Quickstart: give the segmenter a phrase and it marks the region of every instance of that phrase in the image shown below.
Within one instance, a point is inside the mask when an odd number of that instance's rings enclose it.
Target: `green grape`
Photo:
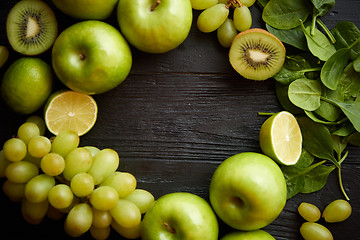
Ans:
[[[100,149],[96,147],[92,146],[86,146],[83,148],[85,148],[90,151],[90,152],[93,158],[94,156],[95,158],[95,156],[99,151],[100,153]]]
[[[35,164],[39,169],[40,167],[41,158],[36,158],[30,155],[29,152],[28,152],[25,157],[22,161],[25,161]]]
[[[44,217],[45,217],[48,210],[49,204],[47,200],[37,203],[35,203],[31,202],[24,198],[21,203],[21,212],[24,218],[28,223],[33,224],[40,224]]]
[[[306,222],[302,224],[300,228],[300,232],[302,236],[305,240],[333,240],[333,237],[331,233],[327,228],[320,224],[311,222]]]
[[[109,186],[100,186],[93,191],[90,196],[90,202],[95,209],[106,211],[112,209],[116,205],[119,198],[117,191],[113,188]]]
[[[110,215],[109,211],[102,211],[97,209],[93,207],[92,206],[93,218],[92,226],[99,228],[103,228],[107,227],[111,224],[112,220],[112,216]]]
[[[51,148],[51,143],[49,139],[43,136],[36,136],[29,141],[28,146],[28,153],[32,156],[36,158],[41,158],[43,157],[50,152]]]
[[[133,227],[127,228],[124,227],[120,225],[115,221],[113,220],[111,224],[112,228],[123,237],[129,239],[136,239],[140,238],[141,232],[141,224],[139,224]]]
[[[218,3],[218,0],[191,0],[191,4],[193,9],[198,10],[203,10],[213,6]]]
[[[53,220],[61,220],[64,215],[64,213],[50,205],[49,205],[47,213],[47,217]]]
[[[72,237],[79,237],[90,229],[92,222],[92,212],[91,208],[88,204],[84,203],[80,203],[80,204],[75,205],[70,211],[67,216],[64,225],[64,229],[67,234]]]
[[[250,7],[254,4],[256,0],[239,0],[241,3],[242,4],[248,7]]]
[[[78,147],[80,140],[78,135],[76,132],[69,130],[63,130],[53,139],[51,151],[59,154],[63,157],[65,158],[67,154],[71,153],[70,152]]]
[[[89,195],[93,192],[94,188],[94,182],[93,178],[90,174],[86,173],[78,173],[71,179],[70,184],[71,189],[76,196],[81,197],[85,197]]]
[[[29,142],[33,137],[40,136],[40,130],[38,126],[34,123],[30,122],[24,122],[19,128],[17,132],[18,138],[19,138],[25,142],[25,144],[28,144]]]
[[[228,48],[230,47],[234,38],[236,37],[237,33],[238,33],[232,20],[228,18],[217,30],[217,38],[219,42],[223,47]]]
[[[47,174],[41,174],[33,178],[26,184],[25,189],[25,198],[31,202],[38,203],[44,201],[48,198],[48,194],[51,189],[55,185],[55,181],[54,177],[46,175]]]
[[[142,214],[147,212],[147,210],[151,207],[155,200],[153,195],[149,192],[145,190],[141,189],[135,189],[130,195],[126,197],[126,199],[132,201],[139,209]]]
[[[79,173],[86,172],[88,172],[93,163],[93,159],[91,154],[90,151],[83,147],[80,147],[73,150],[66,156],[65,161],[65,168],[63,172],[64,178],[70,181],[72,177]]]
[[[88,173],[93,176],[95,185],[99,184],[105,179],[116,171],[119,165],[119,157],[116,151],[115,151],[111,149],[104,149],[97,153],[93,159],[93,163]]]
[[[94,226],[91,226],[90,231],[91,236],[95,239],[98,240],[104,240],[108,238],[110,234],[111,229],[110,226],[103,228],[98,228]]]
[[[8,166],[8,165],[12,163],[12,162],[7,159],[6,158],[2,149],[0,152],[0,178],[1,178],[5,177],[5,173],[6,169]]]
[[[110,213],[114,220],[121,226],[127,228],[132,228],[140,224],[141,220],[141,213],[138,207],[132,202],[128,200],[124,199],[119,199],[115,207],[110,210]]]
[[[124,198],[131,194],[136,188],[137,184],[136,178],[130,173],[124,172],[119,172],[117,171],[105,179],[100,185],[103,186],[110,186],[114,188],[118,193],[119,194],[119,198]]]
[[[251,13],[248,7],[244,5],[242,7],[238,7],[234,10],[233,17],[234,24],[237,30],[240,31],[244,31],[250,29],[252,24],[252,18]]]
[[[44,119],[38,116],[34,115],[29,117],[26,120],[26,122],[31,122],[37,125],[39,129],[41,137],[42,136],[45,134],[46,127]]]
[[[218,28],[224,23],[227,18],[229,14],[229,8],[224,4],[217,4],[203,11],[199,16],[197,22],[197,26],[200,31],[207,33],[214,31]]]
[[[24,197],[25,185],[27,184],[23,183],[16,183],[9,180],[6,180],[3,185],[3,191],[8,197],[11,201],[16,202],[20,202]]]
[[[29,162],[23,161],[19,161],[21,162],[14,162],[8,165],[8,166],[5,171],[5,176],[11,181],[17,183],[26,183],[39,174],[39,172],[38,167],[34,164]]]
[[[57,184],[49,191],[48,196],[48,200],[49,202],[54,208],[59,209],[63,209],[68,207],[72,204],[74,196],[73,197],[73,193],[68,185],[64,184]]]
[[[339,199],[332,202],[328,205],[326,207],[323,212],[323,216],[326,222],[334,223],[335,222],[340,222],[345,220],[351,215],[352,209],[352,208],[349,202],[345,200]]]
[[[15,162],[20,161],[24,159],[27,153],[27,147],[24,141],[18,138],[11,138],[4,143],[3,148],[4,157],[10,161]]]
[[[60,155],[56,153],[48,153],[48,154],[44,156],[41,160],[40,165],[43,172],[50,176],[56,176],[61,174],[64,170],[65,166],[65,162],[64,158]]]
[[[303,202],[299,205],[298,210],[299,214],[307,221],[311,222],[315,222],[319,220],[321,216],[321,213],[319,209],[314,205],[309,203]]]

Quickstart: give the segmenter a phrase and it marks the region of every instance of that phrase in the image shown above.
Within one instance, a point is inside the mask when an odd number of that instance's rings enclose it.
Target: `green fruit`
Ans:
[[[121,0],[118,5],[117,14],[119,24],[121,31],[129,42],[139,50],[151,53],[165,53],[177,47],[186,39],[190,31],[192,20],[192,9],[190,0],[161,0],[157,1],[149,0]]]
[[[299,214],[307,221],[311,222],[315,222],[319,220],[321,216],[321,213],[319,209],[314,205],[309,203],[303,202],[299,205],[298,210]]]
[[[287,188],[284,176],[278,165],[270,158],[262,154],[249,152],[245,152],[233,156],[225,160],[215,171],[210,184],[210,190],[209,192],[211,205],[216,213],[225,223],[238,230],[256,230],[266,226],[272,222],[280,213],[285,205],[287,197]]]
[[[52,1],[56,7],[66,14],[79,19],[91,19],[102,20],[107,18],[110,16],[119,0],[90,0],[92,1],[86,0],[52,0]]]
[[[102,93],[114,88],[124,81],[129,74],[132,63],[132,56],[129,46],[126,41],[118,30],[112,26],[104,22],[92,20],[77,23],[64,30],[55,41],[52,52],[52,65],[57,76],[66,86],[75,91],[87,94],[97,94]]]
[[[179,239],[214,240],[218,240],[218,223],[216,217],[209,204],[205,200],[198,196],[190,193],[183,193],[179,192],[164,195],[157,200],[145,215],[141,228],[141,236],[143,240],[174,240]]]
[[[9,51],[7,47],[5,46],[0,46],[0,68],[5,64],[9,56]]]
[[[339,199],[332,202],[327,206],[326,207],[323,212],[323,216],[326,222],[332,222],[330,223],[336,222],[340,222],[345,220],[350,216],[352,212],[352,208],[349,202],[345,200]]]
[[[46,101],[52,90],[53,80],[51,67],[47,63],[40,59],[36,58],[25,57],[19,59],[13,63],[11,65],[7,70],[4,75],[1,86],[1,93],[4,100],[11,109],[20,114],[29,114],[34,112],[40,108]]]
[[[302,236],[305,240],[333,240],[333,237],[331,233],[327,228],[320,224],[311,222],[306,222],[302,224],[300,228],[300,232]]]
[[[275,238],[273,237],[268,233],[262,230],[254,230],[256,231],[240,232],[241,231],[234,232],[227,234],[219,240],[275,240]]]

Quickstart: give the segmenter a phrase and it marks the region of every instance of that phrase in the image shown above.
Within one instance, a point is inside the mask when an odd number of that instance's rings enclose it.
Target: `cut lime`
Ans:
[[[260,146],[263,152],[274,160],[281,164],[288,165],[293,165],[297,163],[301,154],[302,148],[302,137],[300,128],[296,119],[292,114],[286,111],[283,111],[273,115],[265,121],[260,130],[259,140],[260,142]]]
[[[94,125],[96,121],[98,109],[95,100],[90,96],[86,94],[79,93],[72,91],[59,91],[51,95],[47,102],[45,106],[45,114],[44,118],[47,127],[50,132],[56,135],[63,130],[72,130],[78,133],[79,136],[83,135],[89,131]]]

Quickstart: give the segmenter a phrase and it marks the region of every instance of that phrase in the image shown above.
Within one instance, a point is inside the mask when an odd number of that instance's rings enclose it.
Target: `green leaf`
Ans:
[[[275,82],[275,89],[277,98],[283,108],[293,114],[299,114],[303,113],[303,110],[294,105],[289,99],[288,96],[288,85],[285,85],[278,82]]]
[[[329,166],[321,165],[317,167],[308,172],[307,173],[304,178],[304,186],[302,190],[301,189],[301,193],[309,193],[317,191],[321,189],[326,185],[327,179],[329,175],[336,167],[334,166]]]
[[[331,31],[335,37],[336,41],[334,45],[336,49],[347,48],[351,46],[360,36],[360,31],[354,23],[349,21],[339,21],[336,25]],[[357,58],[360,54],[360,45],[358,44],[352,48],[351,51],[350,58],[353,60]]]
[[[338,50],[327,60],[322,68],[320,77],[323,84],[328,88],[332,90],[336,90],[338,86],[338,84],[342,76],[344,69],[346,66],[348,62],[350,54],[350,49],[348,48],[344,48]]]
[[[327,101],[334,104],[340,108],[353,125],[356,130],[359,131],[360,131],[360,102],[358,101],[345,102],[341,102],[337,100],[332,99],[328,99],[324,98]]]
[[[302,31],[300,26],[294,27],[296,28],[286,29],[278,29],[273,27],[268,24],[266,24],[266,28],[271,34],[275,35],[278,39],[284,43],[291,45],[299,49],[304,51],[308,50],[307,44],[305,36]]]
[[[331,161],[334,165],[338,167],[340,166],[334,156],[334,151],[333,140],[330,132],[327,127],[322,124],[313,121],[307,117],[302,117],[297,120],[301,129],[303,140],[303,147],[310,153],[316,157],[327,160]]]
[[[278,73],[274,76],[273,77],[275,80],[283,84],[287,85],[289,84],[295,80],[302,78],[306,78],[305,75],[305,73],[300,71],[293,71],[282,67]]]
[[[263,11],[262,17],[264,21],[274,28],[281,29],[291,29],[299,26],[299,19],[306,20],[308,16],[311,9],[309,4],[307,0],[299,0],[295,1],[283,0],[270,0],[266,5]]]
[[[302,21],[300,21],[301,23],[301,27],[305,35],[307,42],[308,47],[312,54],[320,59],[320,60],[325,61],[329,59],[336,51],[335,47],[331,43],[329,39],[319,30],[316,27],[314,30],[314,35],[311,35],[310,30],[311,32],[311,27],[309,26],[305,28],[305,27]]]
[[[354,60],[353,65],[355,71],[360,72],[360,55]]]
[[[348,100],[353,100],[353,98],[357,98],[359,96],[360,92],[360,72],[355,71],[354,67],[353,66],[353,62],[351,62],[344,70],[339,83],[338,88],[337,90],[345,101]]]
[[[326,14],[335,4],[335,0],[311,0],[312,4],[313,3],[315,11],[313,12],[317,15],[315,16],[322,16]]]
[[[314,80],[310,80],[305,78],[301,79],[298,79],[294,81],[289,85],[288,94],[290,101],[295,105],[305,110],[312,111],[313,111],[320,107],[320,98],[322,89],[321,85],[318,81]]]

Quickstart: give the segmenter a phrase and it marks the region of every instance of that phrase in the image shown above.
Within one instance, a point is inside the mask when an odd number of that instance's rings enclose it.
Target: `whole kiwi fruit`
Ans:
[[[6,25],[7,37],[12,48],[16,51],[24,55],[37,55],[44,52],[50,48],[56,39],[58,32],[58,24],[54,13],[50,7],[44,2],[37,0],[22,0],[13,6],[8,15]]]

